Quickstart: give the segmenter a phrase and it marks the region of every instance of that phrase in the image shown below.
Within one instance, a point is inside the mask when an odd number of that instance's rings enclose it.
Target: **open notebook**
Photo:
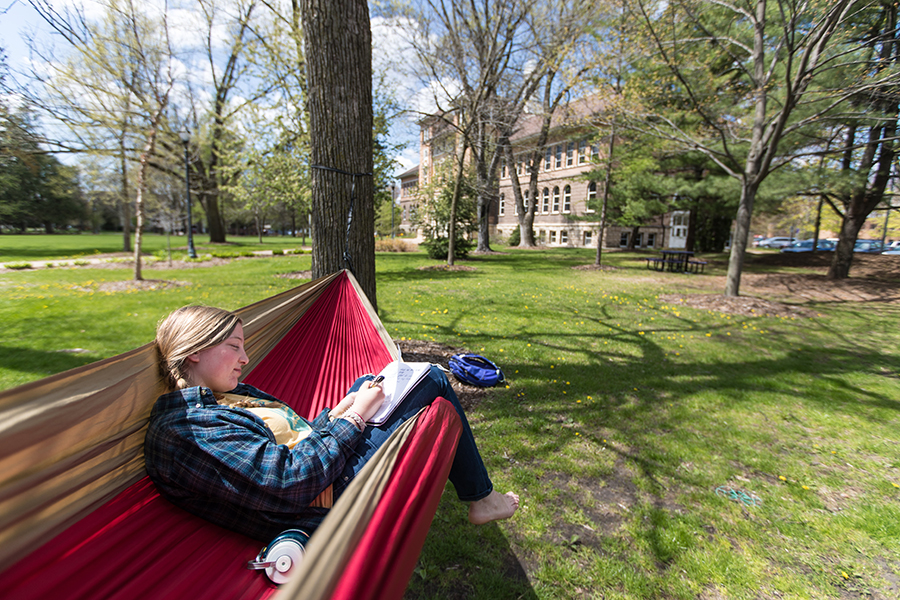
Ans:
[[[387,420],[394,410],[417,384],[423,379],[430,369],[432,363],[422,362],[409,362],[395,361],[388,364],[378,375],[384,378],[381,385],[385,395],[384,402],[376,414],[369,419],[368,424],[378,425],[382,424]]]

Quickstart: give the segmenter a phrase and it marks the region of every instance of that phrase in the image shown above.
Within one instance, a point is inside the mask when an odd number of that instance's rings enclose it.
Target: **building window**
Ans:
[[[525,190],[523,193],[524,205],[524,209],[526,214],[527,214],[529,207],[529,190]]]
[[[571,186],[567,184],[564,188],[563,197],[563,212],[568,214],[571,210]]]
[[[562,157],[563,147],[560,143],[560,145],[556,145],[555,150],[555,168],[562,168]]]
[[[572,166],[574,163],[575,143],[571,141],[567,143],[566,156],[566,166]]]
[[[547,214],[549,211],[549,201],[550,195],[549,188],[544,187],[542,195],[542,213]]]
[[[552,146],[547,146],[545,153],[545,159],[544,170],[550,170],[552,165],[553,152],[552,151]]]
[[[596,200],[597,190],[597,186],[596,182],[589,182],[587,189],[587,195],[585,213],[594,213],[595,211],[594,204]]]
[[[567,244],[568,242],[568,234],[567,230],[562,230],[560,233],[560,243],[563,244]]]
[[[647,247],[651,248],[655,247],[655,242],[656,234],[654,233],[648,233],[647,238]]]
[[[501,193],[499,201],[499,215],[504,217],[505,213],[505,195]]]
[[[599,149],[598,145],[595,143],[591,145],[591,159],[595,159],[599,157]]]
[[[584,232],[583,237],[583,244],[586,248],[592,245],[592,232],[589,230]]]
[[[546,234],[545,230],[539,230],[539,232],[538,237],[541,244],[545,243],[546,238]]]
[[[549,243],[551,244],[555,244],[556,242],[556,231],[550,231],[549,234]]]
[[[558,213],[560,205],[559,204],[560,198],[560,194],[559,187],[554,187],[553,190],[552,213]]]
[[[623,248],[628,246],[628,242],[629,232],[625,231],[622,231],[620,237],[620,247],[624,247]]]
[[[643,243],[643,232],[639,232],[636,234],[635,241],[635,247],[642,247]]]
[[[583,164],[588,162],[589,156],[587,151],[588,147],[586,140],[580,140],[579,145],[578,154],[579,158],[578,160],[579,164]]]
[[[504,159],[501,164],[501,178],[506,178],[508,174],[507,173],[507,164],[505,159]]]

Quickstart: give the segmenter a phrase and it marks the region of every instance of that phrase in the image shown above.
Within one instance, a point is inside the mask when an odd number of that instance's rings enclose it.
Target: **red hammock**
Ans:
[[[114,498],[66,517],[63,522],[75,522],[54,536],[52,532],[60,517],[41,519],[41,511],[58,513],[59,491],[46,500],[40,490],[73,460],[72,456],[10,476],[9,459],[13,459],[25,427],[0,429],[0,508],[12,504],[31,525],[24,530],[28,546],[22,546],[23,527],[15,527],[15,515],[0,522],[0,541],[7,550],[0,579],[3,599],[65,598],[70,599],[127,598],[258,599],[272,596],[302,598],[400,598],[405,590],[445,484],[462,426],[450,402],[440,399],[418,416],[389,464],[381,460],[386,482],[378,498],[347,498],[346,504],[368,502],[374,507],[344,536],[313,536],[303,566],[316,569],[279,592],[261,572],[246,570],[246,561],[253,559],[263,543],[220,528],[178,509],[160,497],[146,475],[117,492]],[[342,272],[241,310],[252,369],[244,380],[281,398],[301,413],[311,417],[341,397],[358,375],[377,371],[397,356],[395,347],[353,279]],[[96,363],[40,382],[0,394],[0,424],[5,414],[20,424],[22,409],[42,399],[34,395],[45,392],[53,405],[51,390],[68,389],[85,377],[98,377]],[[120,428],[143,439],[148,411],[159,390],[151,387],[139,429],[126,422]],[[94,452],[72,451],[87,463],[110,446],[109,440],[99,440]],[[344,505],[338,503],[321,528],[336,524]],[[30,490],[22,484],[34,480],[35,506],[22,508]],[[126,383],[106,381],[102,387],[108,397]],[[93,414],[106,414],[85,399]],[[46,438],[30,445],[49,443]]]

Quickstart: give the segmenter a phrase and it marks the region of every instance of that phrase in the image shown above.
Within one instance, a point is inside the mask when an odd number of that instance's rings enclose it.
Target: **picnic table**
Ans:
[[[662,271],[667,270],[671,272],[690,273],[701,273],[708,262],[694,259],[694,251],[665,249],[660,251],[661,257],[647,257],[647,268]]]

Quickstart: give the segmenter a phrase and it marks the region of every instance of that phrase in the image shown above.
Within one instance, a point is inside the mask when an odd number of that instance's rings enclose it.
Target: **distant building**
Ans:
[[[517,209],[512,186],[512,171],[516,170],[527,208],[532,201],[537,202],[533,226],[537,243],[551,246],[596,247],[600,212],[587,206],[602,195],[602,181],[590,181],[583,177],[595,167],[603,149],[594,141],[596,130],[591,121],[601,108],[599,98],[595,96],[573,102],[559,111],[552,119],[550,133],[546,145],[542,148],[537,198],[527,198],[529,178],[525,162],[532,152],[540,132],[541,115],[528,114],[523,117],[511,139],[516,162],[512,166],[503,162],[500,168],[498,201],[489,208],[488,220],[492,235],[509,236],[518,226]],[[413,233],[417,190],[426,186],[434,179],[436,167],[446,159],[453,156],[459,142],[455,129],[437,116],[420,120],[420,164],[401,175],[401,193],[399,201],[403,211],[402,230]],[[651,219],[638,229],[634,242],[635,248],[684,247],[687,237],[688,211],[677,211]],[[627,247],[635,233],[632,227],[608,226],[604,240],[606,248]]]

